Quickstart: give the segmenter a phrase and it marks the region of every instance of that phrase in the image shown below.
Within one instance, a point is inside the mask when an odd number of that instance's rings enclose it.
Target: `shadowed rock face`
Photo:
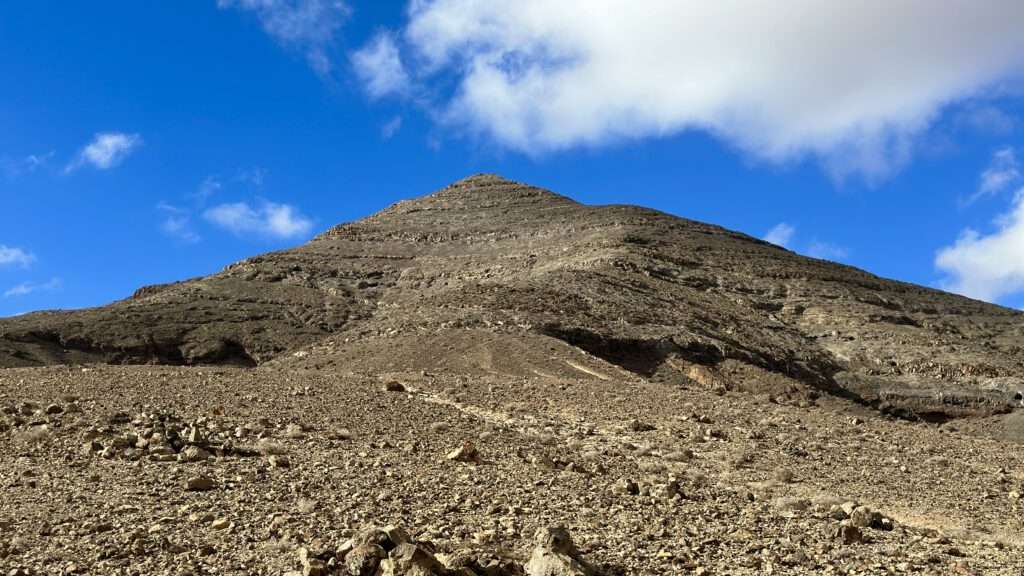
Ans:
[[[0,367],[86,362],[253,365],[270,362],[320,367],[342,363],[353,370],[438,368],[465,358],[459,342],[489,342],[505,370],[515,372],[515,358],[500,358],[506,349],[548,347],[530,370],[564,370],[571,351],[584,351],[606,374],[764,392],[771,395],[833,393],[899,411],[939,418],[1008,410],[1024,376],[1024,314],[919,286],[886,280],[848,266],[807,258],[739,233],[634,206],[585,206],[551,192],[487,174],[462,180],[430,195],[398,203],[366,219],[334,227],[300,248],[249,258],[209,277],[140,289],[133,297],[99,308],[67,312],[43,312],[0,321]]]

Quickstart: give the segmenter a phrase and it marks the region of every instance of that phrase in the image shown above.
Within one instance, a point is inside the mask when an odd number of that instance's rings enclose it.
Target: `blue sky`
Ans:
[[[586,203],[633,203],[769,238],[798,252],[848,263],[883,276],[949,289],[1015,307],[1024,306],[1024,199],[1020,163],[1024,158],[1024,43],[1016,24],[1024,20],[1024,7],[1017,1],[969,4],[973,19],[937,13],[925,1],[907,1],[900,10],[872,1],[847,5],[791,0],[764,14],[742,2],[664,2],[585,4],[483,1],[196,0],[188,2],[68,2],[37,0],[0,5],[0,317],[33,310],[93,306],[128,296],[139,286],[205,275],[245,256],[301,244],[320,231],[477,172],[493,172],[555,190]]]

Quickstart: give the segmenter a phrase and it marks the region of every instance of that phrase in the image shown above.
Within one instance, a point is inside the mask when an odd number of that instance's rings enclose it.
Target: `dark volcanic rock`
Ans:
[[[898,413],[935,418],[1005,411],[1022,385],[1024,370],[1024,317],[1018,312],[926,288],[882,279],[851,267],[804,257],[739,233],[634,206],[585,206],[557,194],[487,174],[464,179],[428,196],[398,203],[364,220],[336,226],[300,248],[249,258],[208,277],[139,290],[133,297],[98,309],[30,314],[0,322],[0,366],[88,363],[224,364],[250,366],[270,362],[378,370],[384,365],[412,370],[443,370],[455,363],[486,363],[487,370],[511,373],[534,370],[594,372],[567,356],[574,349],[605,363],[604,371],[621,370],[642,378],[767,393],[775,398],[805,401],[821,391],[848,396]],[[498,353],[466,354],[460,347]],[[546,346],[558,353],[537,353]]]

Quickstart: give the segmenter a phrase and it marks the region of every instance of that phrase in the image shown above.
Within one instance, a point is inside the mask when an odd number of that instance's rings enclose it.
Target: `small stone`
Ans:
[[[832,519],[841,521],[846,520],[849,516],[843,509],[842,507],[837,505],[832,505],[829,511],[829,515]]]
[[[49,404],[45,409],[46,414],[54,415],[63,413],[64,409],[60,405],[56,404]]]
[[[285,455],[272,455],[268,457],[268,463],[271,468],[290,468],[290,462],[289,458]]]
[[[835,536],[836,539],[847,545],[863,543],[864,539],[862,531],[857,527],[845,522],[838,527]]]
[[[474,444],[468,441],[463,443],[463,445],[447,454],[447,459],[453,461],[473,463],[480,463],[480,456]]]
[[[859,506],[851,512],[849,520],[851,525],[860,528],[864,528],[875,527],[881,524],[881,515],[867,507],[863,506]]]
[[[405,392],[406,389],[404,385],[397,381],[392,380],[387,382],[384,386],[384,390],[388,392]]]
[[[295,439],[300,439],[305,437],[305,433],[301,426],[297,424],[289,424],[285,429],[284,435],[288,438]]]
[[[617,481],[614,485],[614,490],[619,493],[631,495],[638,495],[640,492],[640,488],[637,482],[624,478]]]
[[[94,440],[83,443],[81,446],[80,451],[83,455],[91,455],[96,452],[99,452],[103,450],[103,446],[98,442]]]
[[[209,491],[214,489],[216,485],[212,479],[204,476],[190,477],[186,482],[186,491]]]
[[[377,572],[379,566],[382,560],[386,558],[387,554],[381,546],[374,544],[362,544],[351,550],[345,557],[345,567],[349,576],[374,576]]]
[[[214,530],[221,530],[229,528],[231,524],[230,520],[222,517],[214,520],[210,525],[210,528]]]
[[[212,454],[205,450],[196,446],[187,446],[178,456],[178,460],[182,462],[195,462],[204,461],[212,457]]]
[[[379,575],[384,576],[443,576],[449,573],[447,569],[431,554],[422,548],[410,543],[403,543],[391,551],[389,558],[381,562]]]

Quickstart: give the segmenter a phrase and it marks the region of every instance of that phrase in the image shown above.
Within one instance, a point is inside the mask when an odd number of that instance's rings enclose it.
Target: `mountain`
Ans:
[[[740,233],[633,205],[587,206],[549,191],[490,175],[474,175],[428,195],[398,203],[364,219],[335,226],[299,248],[248,258],[208,277],[139,289],[132,297],[95,309],[36,313],[0,321],[0,367],[98,363],[114,364],[340,366],[355,372],[404,369],[517,374],[584,373],[750,392],[792,402],[812,402],[821,394],[836,395],[899,414],[927,419],[1005,412],[1019,403],[1024,381],[1024,314],[920,286],[883,279],[852,267],[805,257]]]

